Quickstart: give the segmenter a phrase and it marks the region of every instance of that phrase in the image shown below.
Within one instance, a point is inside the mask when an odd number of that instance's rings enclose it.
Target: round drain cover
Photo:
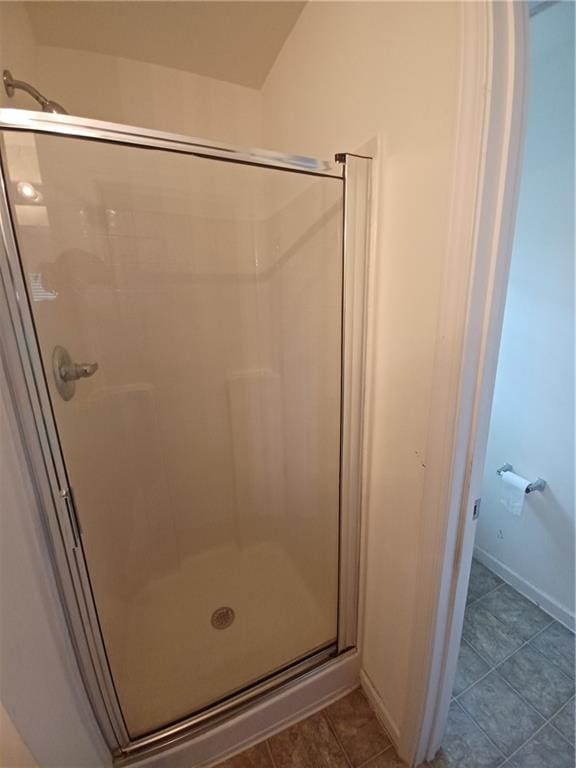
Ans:
[[[211,619],[212,626],[216,629],[221,630],[228,628],[233,622],[235,618],[235,611],[230,607],[225,606],[217,609],[213,612]]]

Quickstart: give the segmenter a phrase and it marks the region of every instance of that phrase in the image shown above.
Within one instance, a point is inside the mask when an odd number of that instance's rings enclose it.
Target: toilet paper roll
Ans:
[[[516,516],[521,516],[523,511],[525,496],[526,498],[526,491],[530,481],[515,473],[510,471],[503,471],[500,476],[502,484],[500,501],[506,510]]]

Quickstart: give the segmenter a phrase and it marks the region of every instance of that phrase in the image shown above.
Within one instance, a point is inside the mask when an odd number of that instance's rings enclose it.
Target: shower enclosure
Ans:
[[[58,115],[0,109],[2,188],[3,353],[43,512],[43,520],[84,681],[103,734],[115,755],[140,754],[204,727],[276,691],[356,645],[361,432],[367,228],[370,160],[343,154],[333,162],[236,149],[174,135]]]

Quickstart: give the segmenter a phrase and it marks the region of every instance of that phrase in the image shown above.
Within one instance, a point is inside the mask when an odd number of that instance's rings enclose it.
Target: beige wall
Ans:
[[[367,584],[363,655],[364,670],[380,695],[393,723],[401,730],[407,696],[416,598],[415,583],[419,560],[418,529],[427,507],[422,495],[427,459],[425,451],[430,414],[431,380],[444,252],[447,240],[448,201],[452,169],[452,144],[456,119],[459,25],[458,7],[453,3],[312,3],[307,5],[263,87],[264,145],[283,151],[326,156],[338,151],[354,151],[377,136],[382,144],[376,167],[380,186],[376,219],[378,243],[372,275],[375,304],[371,319],[373,377],[368,426],[372,439],[368,461]]]
[[[72,114],[108,121],[129,124],[241,145],[259,146],[260,140],[260,91],[170,68],[102,54],[40,46],[37,50],[38,71],[46,94],[60,103]]]
[[[29,81],[37,85],[40,90],[43,85],[37,81],[36,54],[36,46],[31,26],[25,9],[22,3],[14,2],[0,2],[0,70],[9,69],[15,78]],[[11,99],[7,95],[2,85],[0,91],[0,107],[30,108],[30,97],[25,94],[17,93]]]
[[[32,29],[24,4],[17,2],[0,2],[0,69],[9,68],[15,78],[29,81],[48,97],[62,104],[70,114],[108,121],[124,123],[246,146],[261,145],[260,110],[261,95],[258,90],[175,69],[109,55],[36,45]],[[0,106],[35,109],[35,101],[19,91],[14,98],[8,98],[2,86],[0,90]]]

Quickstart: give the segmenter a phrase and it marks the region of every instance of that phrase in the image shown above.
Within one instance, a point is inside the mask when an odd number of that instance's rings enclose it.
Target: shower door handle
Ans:
[[[68,365],[62,365],[60,368],[60,377],[66,382],[75,381],[82,378],[87,378],[92,376],[97,371],[99,366],[97,362],[91,363],[74,363],[74,362]]]
[[[75,392],[75,382],[80,379],[91,377],[97,371],[99,366],[97,362],[89,363],[79,363],[73,362],[67,350],[60,346],[56,346],[53,351],[52,360],[53,375],[57,390],[62,398],[67,401],[73,397]]]

